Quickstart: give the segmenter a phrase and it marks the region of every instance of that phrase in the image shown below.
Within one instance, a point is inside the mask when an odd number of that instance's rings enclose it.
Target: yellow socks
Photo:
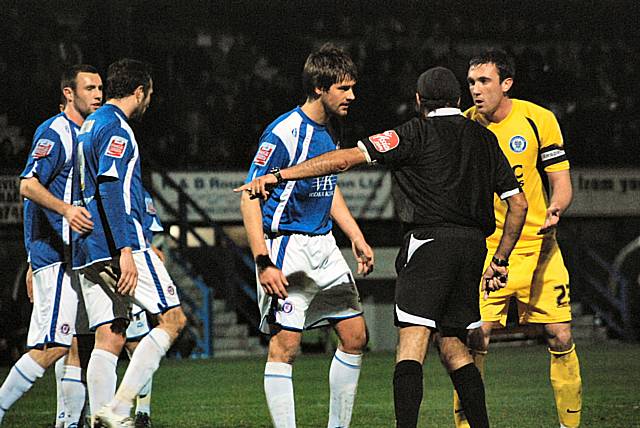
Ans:
[[[454,421],[456,428],[469,428],[469,423],[468,423],[463,409],[457,393],[454,388],[453,400]],[[484,361],[488,351],[472,351],[474,362],[480,373],[484,379]]]
[[[579,363],[574,343],[570,350],[561,352],[553,351],[549,349],[551,355],[550,368],[550,379],[554,394],[559,420],[562,426],[569,428],[575,428],[579,426],[580,422],[582,399],[582,388]]]

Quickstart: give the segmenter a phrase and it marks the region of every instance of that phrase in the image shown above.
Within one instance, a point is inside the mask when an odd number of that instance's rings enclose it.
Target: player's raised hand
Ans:
[[[358,265],[357,269],[357,273],[365,276],[372,272],[374,268],[374,252],[364,239],[360,239],[352,241],[352,250],[355,257]]]
[[[93,228],[93,223],[90,219],[91,215],[87,209],[83,207],[71,205],[64,211],[64,216],[67,220],[70,226],[75,232],[82,233],[86,233],[90,232]]]
[[[276,296],[281,299],[285,299],[288,295],[286,288],[289,284],[286,277],[281,270],[274,266],[269,266],[259,270],[258,277],[259,281],[265,292],[269,295]]]
[[[33,272],[31,264],[29,262],[28,267],[26,274],[26,280],[25,278],[27,295],[28,297],[30,302],[33,303]]]
[[[278,180],[275,175],[271,174],[266,174],[266,175],[258,177],[240,187],[234,189],[234,192],[240,192],[245,191],[249,193],[250,199],[261,198],[265,200],[269,197],[270,191],[278,184]]]
[[[131,248],[126,247],[121,249],[119,261],[120,271],[120,277],[117,284],[117,292],[123,295],[133,295],[135,289],[137,285],[138,272],[133,256]]]
[[[490,292],[496,291],[502,288],[506,287],[507,283],[508,275],[508,268],[504,266],[498,266],[494,263],[492,261],[483,274],[482,283],[483,299],[487,300]]]
[[[546,212],[546,218],[544,223],[537,233],[540,235],[548,233],[555,229],[557,227],[560,217],[560,208],[554,205],[550,205]]]

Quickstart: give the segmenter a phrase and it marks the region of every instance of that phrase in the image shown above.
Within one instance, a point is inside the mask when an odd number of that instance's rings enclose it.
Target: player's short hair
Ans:
[[[77,75],[82,72],[95,74],[99,74],[98,70],[94,67],[90,65],[86,64],[77,64],[67,68],[62,74],[60,81],[60,85],[61,93],[65,87],[69,87],[75,91],[77,87]]]
[[[108,67],[106,91],[107,99],[118,99],[133,95],[135,91],[139,86],[143,86],[143,90],[145,97],[151,86],[152,77],[151,74],[151,65],[145,62],[127,58],[124,58],[113,63]]]
[[[492,63],[496,66],[498,73],[501,82],[508,78],[515,78],[515,63],[512,57],[505,52],[503,49],[492,48],[484,51],[478,55],[471,58],[469,62],[469,67]]]
[[[342,49],[330,43],[326,43],[307,57],[303,70],[302,77],[302,85],[306,96],[310,98],[316,98],[315,89],[319,88],[323,90],[328,90],[333,84],[348,80],[357,80],[357,67],[349,55]]]

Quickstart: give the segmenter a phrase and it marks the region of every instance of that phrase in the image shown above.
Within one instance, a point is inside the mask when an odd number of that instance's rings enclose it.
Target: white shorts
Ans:
[[[272,262],[283,271],[289,282],[287,298],[283,300],[265,294],[261,284],[257,281],[258,298],[261,315],[260,331],[268,334],[272,332],[272,326],[276,325],[285,330],[300,331],[325,325],[332,321],[354,317],[362,314],[362,307],[353,276],[336,243],[333,234],[316,236],[298,235],[286,235],[266,240]]]
[[[78,304],[77,293],[72,289],[70,271],[65,263],[58,263],[38,270],[33,273],[33,292],[34,304],[26,343],[29,348],[41,348],[45,345],[58,345],[70,347],[75,330],[75,323]]]
[[[126,332],[126,341],[139,341],[150,332],[150,328],[146,312],[137,305],[133,304],[131,310],[130,322]]]
[[[89,324],[92,330],[101,325],[110,323],[119,318],[128,319],[130,314],[130,310],[133,303],[153,314],[163,313],[172,308],[180,305],[177,289],[169,275],[164,265],[153,251],[145,250],[132,254],[138,271],[138,281],[133,296],[123,296],[116,292],[116,286],[119,275],[119,258],[94,263],[80,270],[80,282],[89,320]]]

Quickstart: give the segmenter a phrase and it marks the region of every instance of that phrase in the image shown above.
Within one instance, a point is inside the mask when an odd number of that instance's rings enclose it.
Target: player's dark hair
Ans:
[[[330,43],[326,43],[307,57],[302,74],[302,85],[306,96],[310,98],[317,98],[315,92],[315,88],[319,88],[323,90],[328,90],[333,84],[348,80],[357,80],[357,67],[349,55],[342,49]]]
[[[492,63],[497,67],[499,77],[501,82],[508,78],[515,78],[515,63],[512,57],[505,52],[505,50],[492,48],[484,51],[478,55],[473,57],[469,62],[469,67]]]
[[[75,91],[77,86],[77,75],[82,72],[95,74],[99,74],[97,69],[91,65],[85,64],[77,64],[67,68],[62,74],[60,81],[60,85],[61,93],[65,87],[69,87]]]
[[[134,94],[137,87],[142,86],[144,95],[146,96],[151,86],[152,77],[151,76],[151,65],[141,61],[125,58],[113,63],[108,67],[106,91],[107,99],[120,99]]]

